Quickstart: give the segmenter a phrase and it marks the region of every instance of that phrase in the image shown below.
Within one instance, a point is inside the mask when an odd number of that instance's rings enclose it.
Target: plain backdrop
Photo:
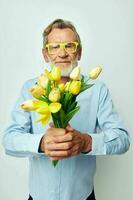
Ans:
[[[41,53],[42,43],[42,32],[45,27],[56,18],[61,18],[72,21],[80,34],[83,46],[83,53],[80,65],[84,73],[88,73],[90,69],[98,65],[103,65],[103,72],[100,79],[105,82],[110,90],[115,106],[130,134],[132,141],[133,135],[133,119],[132,115],[133,111],[133,82],[132,78],[133,70],[133,63],[132,59],[133,47],[133,42],[132,38],[133,34],[132,21],[133,16],[132,12],[133,4],[132,0],[78,0],[29,0],[0,0],[0,88],[0,126],[1,130],[0,139],[2,139],[4,129],[6,128],[12,108],[23,84],[26,80],[40,75],[46,66]],[[130,149],[126,154],[119,156],[97,156],[97,172],[95,178],[95,189],[97,200],[129,200],[133,199],[133,172],[132,149],[132,143]],[[2,145],[0,145],[0,200],[27,200],[28,194],[28,158],[16,158],[5,155]]]

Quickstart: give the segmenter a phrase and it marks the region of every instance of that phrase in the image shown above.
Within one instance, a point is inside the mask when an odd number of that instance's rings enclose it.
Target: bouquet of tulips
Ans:
[[[95,84],[90,84],[88,83],[90,79],[96,79],[99,75],[101,73],[102,69],[101,67],[97,67],[90,71],[89,75],[86,80],[83,75],[80,74],[80,67],[78,66],[74,68],[69,77],[69,81],[65,83],[61,83],[61,72],[59,67],[55,66],[53,66],[51,71],[45,70],[44,74],[43,74],[38,78],[38,82],[30,89],[32,96],[36,99],[32,100],[28,100],[22,103],[21,108],[25,110],[26,111],[33,111],[38,112],[39,116],[36,120],[36,122],[41,122],[43,126],[48,123],[51,117],[52,117],[53,123],[55,128],[65,128],[74,115],[77,113],[80,108],[77,101],[76,102],[76,97],[82,92],[87,89],[93,86]],[[56,160],[52,160],[52,163],[54,167],[55,167],[58,161]]]

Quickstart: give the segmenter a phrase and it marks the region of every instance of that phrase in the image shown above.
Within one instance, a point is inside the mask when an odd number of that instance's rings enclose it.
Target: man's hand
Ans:
[[[87,152],[91,151],[91,145],[92,143],[91,138],[92,137],[87,134],[82,134],[78,131],[74,129],[69,125],[65,128],[67,129],[57,128],[53,128],[52,124],[51,127],[52,128],[49,128],[44,136],[43,136],[41,144],[41,150],[45,152],[45,154],[49,156],[51,160],[59,160],[73,156],[80,154],[82,152]]]

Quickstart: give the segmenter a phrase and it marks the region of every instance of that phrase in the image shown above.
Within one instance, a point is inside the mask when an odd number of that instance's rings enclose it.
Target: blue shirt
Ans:
[[[24,101],[33,98],[29,92],[29,89],[36,83],[37,79],[33,79],[26,82],[22,88],[20,96],[15,105],[11,114],[11,121],[5,132],[3,139],[3,143],[5,150],[8,155],[20,157],[29,157],[30,166],[29,175],[29,191],[34,200],[86,200],[94,188],[93,180],[96,168],[96,155],[122,154],[128,150],[130,145],[128,133],[116,111],[113,104],[110,93],[105,84],[99,81],[96,81],[93,87],[81,93],[77,98],[80,109],[72,119],[70,125],[82,133],[86,133],[92,136],[92,151],[86,154],[81,153],[77,156],[74,156],[66,159],[60,160],[54,169],[48,156],[43,153],[38,152],[39,143],[46,130],[49,126],[48,124],[44,127],[39,123],[35,123],[35,119],[39,116],[34,112],[27,112],[21,109],[20,106]]]

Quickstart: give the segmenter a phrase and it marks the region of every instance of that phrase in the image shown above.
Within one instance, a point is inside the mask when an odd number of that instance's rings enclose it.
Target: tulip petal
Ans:
[[[50,110],[48,106],[46,107],[41,107],[36,110],[39,114],[45,114],[50,113]]]
[[[45,73],[47,77],[49,80],[53,80],[53,78],[50,72],[46,69],[45,68]]]
[[[34,107],[37,109],[41,107],[46,108],[48,107],[48,104],[46,102],[38,100],[34,100],[33,103]]]
[[[59,103],[51,103],[49,106],[50,111],[53,113],[54,113],[58,112],[61,108],[61,104]]]
[[[31,100],[27,100],[25,101],[20,105],[22,109],[24,109],[26,111],[34,111],[35,109],[34,103],[33,102],[35,101]]]
[[[49,119],[50,121],[51,114],[49,113],[45,115],[42,115],[36,119],[36,122],[41,122],[43,126],[48,123]]]

